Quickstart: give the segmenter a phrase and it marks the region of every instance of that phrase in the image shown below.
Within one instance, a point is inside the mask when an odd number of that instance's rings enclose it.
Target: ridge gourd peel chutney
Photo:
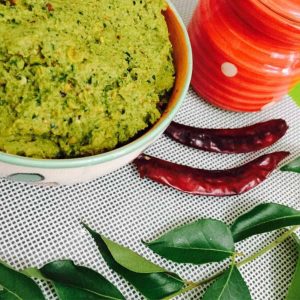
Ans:
[[[0,150],[7,153],[37,158],[67,158],[91,155],[111,150],[125,143],[156,122],[161,116],[160,104],[167,101],[168,94],[174,85],[175,71],[172,58],[172,46],[169,40],[168,28],[162,13],[167,7],[164,0],[100,0],[75,1],[53,0],[48,2],[37,0],[20,0],[10,1],[0,0]]]

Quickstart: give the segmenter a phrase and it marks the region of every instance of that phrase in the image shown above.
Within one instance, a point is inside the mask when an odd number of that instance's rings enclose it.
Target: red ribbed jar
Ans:
[[[300,79],[300,0],[200,0],[189,27],[189,33],[193,50],[194,64],[192,83],[194,90],[207,101],[221,108],[234,111],[249,112],[259,111],[270,106],[282,98]]]

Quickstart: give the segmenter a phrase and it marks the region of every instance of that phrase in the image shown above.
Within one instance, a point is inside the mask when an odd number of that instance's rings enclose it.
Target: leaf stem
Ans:
[[[192,290],[195,288],[199,287],[199,285],[198,284],[193,282],[189,282],[186,287],[173,294],[162,299],[163,300],[168,300],[172,299],[176,297]]]
[[[247,258],[238,263],[236,263],[236,267],[241,267],[253,261],[259,257],[265,254],[279,245],[289,238],[293,233],[300,229],[300,226],[294,226],[289,230],[279,237],[274,241],[264,248]],[[162,299],[163,300],[169,300],[192,290],[203,285],[207,284],[221,276],[227,269],[222,271],[221,271],[210,277],[206,279],[202,280],[198,282],[186,282],[187,286],[183,289],[167,297]],[[238,254],[234,254],[232,258],[233,263],[234,262],[237,255]]]
[[[300,229],[300,226],[294,226],[289,230],[279,237],[274,241],[259,251],[255,253],[251,256],[240,262],[236,264],[237,267],[241,267],[253,261],[259,257],[263,255],[279,245],[280,244],[289,238],[293,233],[299,229]]]

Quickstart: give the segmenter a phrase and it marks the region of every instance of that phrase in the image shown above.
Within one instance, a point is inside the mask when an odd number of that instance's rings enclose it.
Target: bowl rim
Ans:
[[[185,83],[172,110],[168,112],[159,124],[148,131],[139,138],[121,147],[101,154],[78,158],[62,159],[44,159],[32,158],[9,154],[0,151],[0,162],[25,167],[47,169],[55,169],[76,168],[89,166],[103,163],[111,161],[127,155],[145,146],[158,136],[161,132],[161,128],[167,127],[170,122],[175,116],[184,100],[190,84],[192,73],[192,50],[187,30],[180,16],[175,7],[171,2],[171,0],[165,0],[168,6],[172,11],[174,15],[177,19],[183,31],[185,41],[187,48],[187,55],[188,63],[186,79]]]

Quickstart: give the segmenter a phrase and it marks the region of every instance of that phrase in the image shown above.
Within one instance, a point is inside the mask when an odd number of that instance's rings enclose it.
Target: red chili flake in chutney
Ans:
[[[47,3],[46,6],[49,12],[55,11],[54,10],[53,5],[51,3]]]

